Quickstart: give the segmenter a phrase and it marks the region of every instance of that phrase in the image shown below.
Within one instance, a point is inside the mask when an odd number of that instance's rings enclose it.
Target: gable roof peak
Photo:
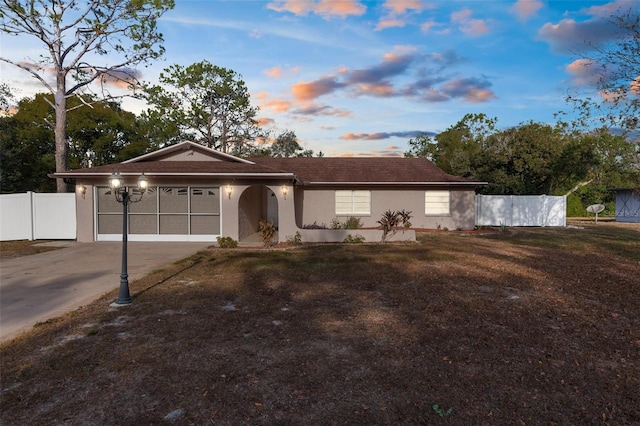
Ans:
[[[248,164],[256,164],[249,160],[237,157],[205,146],[191,141],[184,141],[171,145],[149,153],[121,162],[124,164],[149,161],[153,161],[166,156],[170,154],[185,150],[197,151],[208,156],[226,161],[243,163]]]

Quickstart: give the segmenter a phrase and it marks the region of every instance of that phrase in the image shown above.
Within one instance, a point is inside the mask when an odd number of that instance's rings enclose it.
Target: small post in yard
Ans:
[[[123,220],[122,243],[122,265],[121,269],[119,293],[117,300],[111,306],[123,306],[131,304],[132,300],[129,289],[128,272],[128,267],[127,263],[128,259],[127,247],[128,241],[128,205],[140,201],[148,187],[148,181],[143,172],[137,179],[137,185],[139,192],[138,196],[134,198],[125,185],[124,180],[120,174],[113,172],[108,180],[109,186],[113,193],[117,201],[123,205]]]

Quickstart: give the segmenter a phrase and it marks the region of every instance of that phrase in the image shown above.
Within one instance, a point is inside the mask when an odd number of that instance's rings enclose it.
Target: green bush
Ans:
[[[567,217],[583,217],[587,215],[586,210],[578,194],[572,192],[567,198]]]
[[[230,237],[217,237],[218,246],[221,248],[237,248],[238,244],[238,242]]]
[[[301,239],[301,235],[299,231],[296,231],[295,235],[293,236],[287,236],[286,239],[287,243],[298,245],[302,243]]]
[[[349,233],[346,238],[343,241],[343,243],[347,243],[352,244],[362,243],[366,241],[365,237],[361,235],[357,234],[353,236]]]
[[[342,226],[343,229],[351,230],[352,229],[358,229],[363,227],[362,223],[360,218],[356,217],[349,217],[349,218]]]
[[[351,216],[345,222],[341,222],[337,217],[333,218],[330,223],[330,229],[337,230],[344,229],[349,230],[354,229],[358,229],[363,227],[363,225],[360,218]]]

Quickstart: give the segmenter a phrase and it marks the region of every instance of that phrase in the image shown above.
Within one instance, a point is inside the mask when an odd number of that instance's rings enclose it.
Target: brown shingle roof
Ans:
[[[319,157],[305,158],[274,158],[262,157],[249,159],[254,163],[246,163],[226,161],[138,161],[93,167],[53,174],[60,177],[85,177],[109,175],[114,171],[124,174],[139,174],[143,172],[149,176],[224,176],[262,178],[295,178],[307,185],[338,184],[415,184],[424,183],[429,184],[438,183],[475,186],[485,184],[484,182],[476,182],[468,179],[447,174],[430,161],[422,158],[383,157],[363,158]]]
[[[85,176],[97,174],[110,174],[114,171],[124,174],[127,173],[138,174],[142,172],[149,175],[191,175],[198,174],[202,175],[229,174],[259,174],[263,175],[288,173],[279,170],[275,170],[263,165],[221,161],[143,161],[145,162],[119,163],[75,170],[64,173],[56,173],[56,175],[67,176],[76,176],[81,175]]]
[[[468,179],[447,174],[430,161],[422,158],[381,157],[365,158],[329,158],[325,157],[301,158],[251,158],[250,160],[262,166],[293,172],[297,178],[306,184],[333,183],[430,183],[436,182],[466,184],[481,184],[481,182],[474,182]]]

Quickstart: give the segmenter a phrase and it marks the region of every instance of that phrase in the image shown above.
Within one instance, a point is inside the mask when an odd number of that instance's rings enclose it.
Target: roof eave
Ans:
[[[479,186],[488,185],[488,182],[448,182],[444,181],[422,182],[346,182],[336,181],[330,182],[324,181],[318,182],[314,181],[308,182],[309,181],[303,183],[306,185],[331,186],[340,185],[359,185],[404,186],[441,186],[445,185],[452,186]]]
[[[145,172],[145,176],[152,176],[162,177],[166,176],[171,177],[239,177],[272,178],[279,178],[294,179],[295,175],[291,173],[195,173],[173,172]],[[113,173],[107,172],[81,173],[68,172],[50,174],[49,176],[55,178],[71,177],[76,178],[89,178],[107,176],[107,177]],[[138,176],[141,172],[120,172],[120,176]]]

